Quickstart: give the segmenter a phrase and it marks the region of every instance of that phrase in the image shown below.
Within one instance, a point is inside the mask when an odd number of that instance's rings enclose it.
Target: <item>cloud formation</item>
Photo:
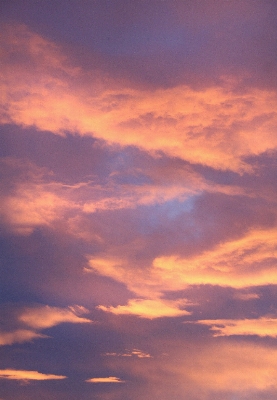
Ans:
[[[41,307],[27,308],[21,313],[19,320],[32,328],[39,329],[44,329],[52,327],[61,323],[90,323],[93,322],[89,319],[81,317],[76,314],[80,313],[81,314],[89,312],[85,308],[80,306],[64,309],[56,307],[44,306],[39,306]]]
[[[119,0],[39,2],[14,0],[1,7],[0,70],[0,177],[1,181],[0,234],[1,274],[0,337],[2,398],[6,400],[71,400],[92,397],[96,400],[166,400],[277,399],[276,368],[277,232],[276,228],[277,118],[276,72],[277,4],[270,0],[213,1],[153,0],[148,2]]]
[[[163,151],[171,157],[179,157],[192,163],[202,164],[223,170],[229,169],[240,173],[253,170],[245,161],[246,157],[252,156],[276,149],[277,141],[274,133],[277,122],[277,99],[274,91],[259,89],[251,89],[237,93],[233,90],[234,85],[231,78],[226,80],[225,85],[210,87],[199,92],[184,85],[171,88],[152,91],[133,88],[126,82],[121,87],[111,78],[99,77],[96,72],[86,73],[80,68],[70,66],[70,61],[56,45],[32,32],[24,26],[7,26],[2,34],[6,45],[3,52],[4,66],[1,74],[4,108],[1,119],[2,123],[12,123],[22,126],[35,126],[40,130],[47,130],[57,134],[62,134],[66,131],[75,132],[81,135],[90,135],[121,146],[136,146],[152,153]],[[12,45],[14,53],[33,65],[32,73],[21,64],[13,61],[9,49]],[[256,140],[252,140],[253,129]],[[106,80],[107,84],[98,83]]]
[[[92,378],[86,380],[86,382],[93,383],[122,383],[126,382],[117,377],[111,376],[110,377],[106,377]]]
[[[42,338],[46,338],[49,336],[41,334],[31,330],[25,329],[19,329],[12,332],[0,332],[0,346],[7,345],[11,345],[15,343],[21,343],[33,340],[34,339]]]
[[[152,356],[148,353],[146,353],[138,349],[134,349],[131,351],[127,351],[123,353],[113,353],[115,352],[109,353],[105,353],[106,356],[110,356],[125,357],[130,357],[134,356],[140,358],[152,358]]]
[[[109,306],[98,306],[98,308],[104,311],[110,312],[117,315],[131,314],[150,319],[156,318],[167,317],[176,317],[185,315],[189,315],[191,313],[184,309],[180,309],[180,307],[186,305],[186,301],[179,301],[181,300],[172,301],[160,299],[131,299],[126,306],[119,305],[115,307]]]
[[[248,232],[241,238],[221,243],[211,250],[206,251],[201,254],[186,259],[177,256],[161,257],[154,260],[153,265],[153,277],[162,282],[166,283],[171,290],[180,290],[187,285],[209,284],[213,285],[230,286],[236,288],[273,284],[277,284],[277,277],[275,269],[276,257],[277,235],[276,228],[271,229],[255,229]]]
[[[19,307],[15,316],[11,315],[14,320],[14,325],[21,327],[14,330],[0,332],[0,345],[11,345],[15,343],[22,343],[41,338],[49,338],[49,336],[40,333],[39,331],[64,323],[71,323],[75,324],[84,323],[92,323],[91,320],[80,316],[89,311],[81,306],[74,306],[66,308],[52,307],[45,305],[41,305],[42,306],[25,307],[21,309]]]
[[[256,335],[262,337],[270,337],[277,338],[277,322],[276,318],[264,317],[254,319],[228,320],[200,320],[196,322],[198,323],[209,326],[212,331],[214,336],[221,336],[244,335]]]
[[[67,378],[66,376],[58,375],[47,374],[41,373],[37,371],[19,370],[7,369],[4,369],[0,370],[0,379],[16,380],[27,381],[27,382],[31,380],[58,380]]]

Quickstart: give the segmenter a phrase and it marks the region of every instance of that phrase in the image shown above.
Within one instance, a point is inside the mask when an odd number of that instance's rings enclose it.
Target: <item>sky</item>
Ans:
[[[1,0],[0,5],[0,90],[1,94],[0,131],[1,198],[0,219],[1,272],[0,287],[0,400],[274,400],[277,394],[277,0]]]

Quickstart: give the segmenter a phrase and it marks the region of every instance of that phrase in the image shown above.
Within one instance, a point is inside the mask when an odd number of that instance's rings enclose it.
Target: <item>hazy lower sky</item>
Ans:
[[[277,394],[277,1],[270,0],[2,0],[0,7],[1,39],[0,89],[1,93],[0,132],[1,173],[0,400],[276,400]]]

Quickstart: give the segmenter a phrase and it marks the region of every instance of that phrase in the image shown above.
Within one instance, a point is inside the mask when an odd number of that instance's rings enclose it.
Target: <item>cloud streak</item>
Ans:
[[[37,381],[50,380],[59,380],[67,378],[66,376],[60,375],[45,374],[37,371],[20,370],[8,369],[4,369],[0,370],[0,379],[17,380],[22,381],[39,380]]]
[[[228,169],[239,172],[251,171],[251,167],[245,162],[245,158],[276,149],[277,141],[274,134],[277,122],[277,98],[273,91],[258,89],[250,89],[244,93],[233,93],[231,80],[227,80],[223,87],[213,87],[198,91],[183,85],[178,87],[153,91],[134,89],[125,84],[121,87],[112,79],[108,78],[109,85],[100,85],[98,77],[87,75],[79,68],[69,66],[70,62],[57,46],[33,33],[23,26],[6,27],[4,34],[4,40],[12,45],[15,53],[24,54],[24,58],[35,66],[32,74],[21,65],[12,62],[8,50],[4,51],[4,67],[1,75],[2,89],[5,94],[3,100],[5,105],[1,123],[11,122],[23,126],[35,126],[40,130],[47,130],[57,134],[63,134],[66,130],[84,135],[88,134],[111,143],[127,146],[133,145],[152,153],[163,151],[171,157],[179,157],[192,163],[198,163],[223,170]],[[86,82],[82,87],[76,85],[80,79]],[[252,140],[252,131],[255,130],[256,140]]]
[[[51,307],[46,305],[40,306],[26,307],[17,311],[17,316],[15,318],[14,324],[21,328],[11,331],[4,331],[0,332],[0,346],[9,345],[16,343],[22,343],[32,341],[33,339],[46,338],[50,337],[38,331],[53,327],[62,323],[71,323],[75,324],[86,323],[92,323],[92,320],[82,317],[81,315],[88,312],[88,310],[81,306],[74,306],[67,308]]]
[[[86,380],[85,382],[92,383],[122,383],[126,382],[117,377],[111,376],[110,377],[106,377],[92,378]]]
[[[228,320],[202,320],[198,321],[198,323],[209,326],[212,331],[214,336],[226,336],[241,335],[245,336],[252,335],[256,335],[262,337],[270,337],[277,338],[277,320],[274,318],[266,317],[262,317],[257,319]]]

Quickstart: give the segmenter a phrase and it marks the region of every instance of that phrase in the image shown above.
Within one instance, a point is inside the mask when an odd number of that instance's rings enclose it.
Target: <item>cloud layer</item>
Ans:
[[[1,398],[8,400],[73,400],[77,398],[101,400],[143,399],[160,400],[178,399],[183,400],[274,400],[277,393],[276,368],[277,235],[276,190],[277,121],[276,70],[277,6],[272,0],[210,1],[155,1],[58,1],[39,2],[15,0],[1,7],[0,136],[0,202],[0,293],[0,358]]]

